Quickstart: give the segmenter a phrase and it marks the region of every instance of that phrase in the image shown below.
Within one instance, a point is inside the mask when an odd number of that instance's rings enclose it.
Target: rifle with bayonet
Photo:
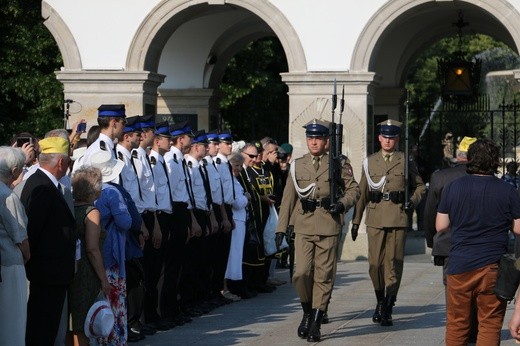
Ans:
[[[404,201],[403,208],[409,213],[413,206],[410,201],[409,173],[409,159],[410,161],[409,152],[409,97],[409,92],[407,89],[406,103],[405,122],[404,127],[405,125],[405,142],[404,155],[405,159],[404,168]]]
[[[345,187],[342,178],[342,168],[344,161],[346,158],[342,153],[342,138],[343,132],[342,117],[345,103],[344,100],[344,85],[340,102],[339,123],[335,123],[335,111],[337,104],[336,79],[334,81],[334,89],[332,97],[332,120],[329,126],[329,178],[330,200],[330,206],[329,211],[333,214],[342,214],[345,210],[343,204],[338,200],[343,196]]]

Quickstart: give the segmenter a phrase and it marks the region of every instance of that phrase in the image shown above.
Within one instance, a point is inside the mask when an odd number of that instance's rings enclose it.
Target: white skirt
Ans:
[[[0,285],[0,345],[25,345],[25,338],[27,314],[27,295],[28,287],[24,265],[13,265],[11,266],[0,266],[2,281]]]
[[[245,237],[245,221],[234,220],[236,226],[231,235],[231,242],[226,271],[225,276],[226,279],[235,280],[242,280],[242,266],[243,252]]]

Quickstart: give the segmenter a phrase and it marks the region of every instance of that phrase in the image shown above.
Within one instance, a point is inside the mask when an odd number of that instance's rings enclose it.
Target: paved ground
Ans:
[[[445,330],[445,301],[440,268],[432,266],[429,255],[406,256],[404,274],[399,295],[393,315],[394,327],[382,327],[371,322],[371,317],[375,304],[375,298],[370,280],[367,273],[368,265],[366,261],[340,262],[338,266],[338,275],[329,312],[331,323],[322,326],[322,341],[319,345],[443,345]],[[195,319],[192,323],[165,332],[161,332],[133,345],[301,345],[310,344],[296,336],[296,330],[301,318],[300,304],[293,288],[290,284],[286,284],[269,294],[262,294],[255,298],[230,304],[213,311],[209,314]],[[509,304],[502,332],[502,345],[515,345],[506,328],[513,308],[513,304]],[[277,270],[276,278],[288,279],[288,270]]]

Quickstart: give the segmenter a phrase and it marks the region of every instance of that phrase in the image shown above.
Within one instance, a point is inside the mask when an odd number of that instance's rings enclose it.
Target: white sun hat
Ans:
[[[89,338],[108,337],[112,331],[114,327],[115,320],[113,312],[107,300],[103,300],[95,302],[91,307],[88,312],[85,320],[84,329],[85,335]]]
[[[112,158],[111,152],[105,151],[101,151],[92,155],[91,160],[91,165],[101,170],[103,183],[110,182],[117,178],[121,172],[124,166],[123,161]]]

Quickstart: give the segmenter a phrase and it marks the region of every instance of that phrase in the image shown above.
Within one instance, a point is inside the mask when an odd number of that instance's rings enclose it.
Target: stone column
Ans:
[[[81,118],[86,119],[89,127],[97,124],[97,108],[102,104],[125,104],[127,116],[150,114],[156,114],[157,106],[157,89],[166,76],[145,71],[134,72],[118,71],[57,71],[56,75],[58,80],[64,84],[64,97],[74,101],[70,106],[69,128],[77,120]]]

